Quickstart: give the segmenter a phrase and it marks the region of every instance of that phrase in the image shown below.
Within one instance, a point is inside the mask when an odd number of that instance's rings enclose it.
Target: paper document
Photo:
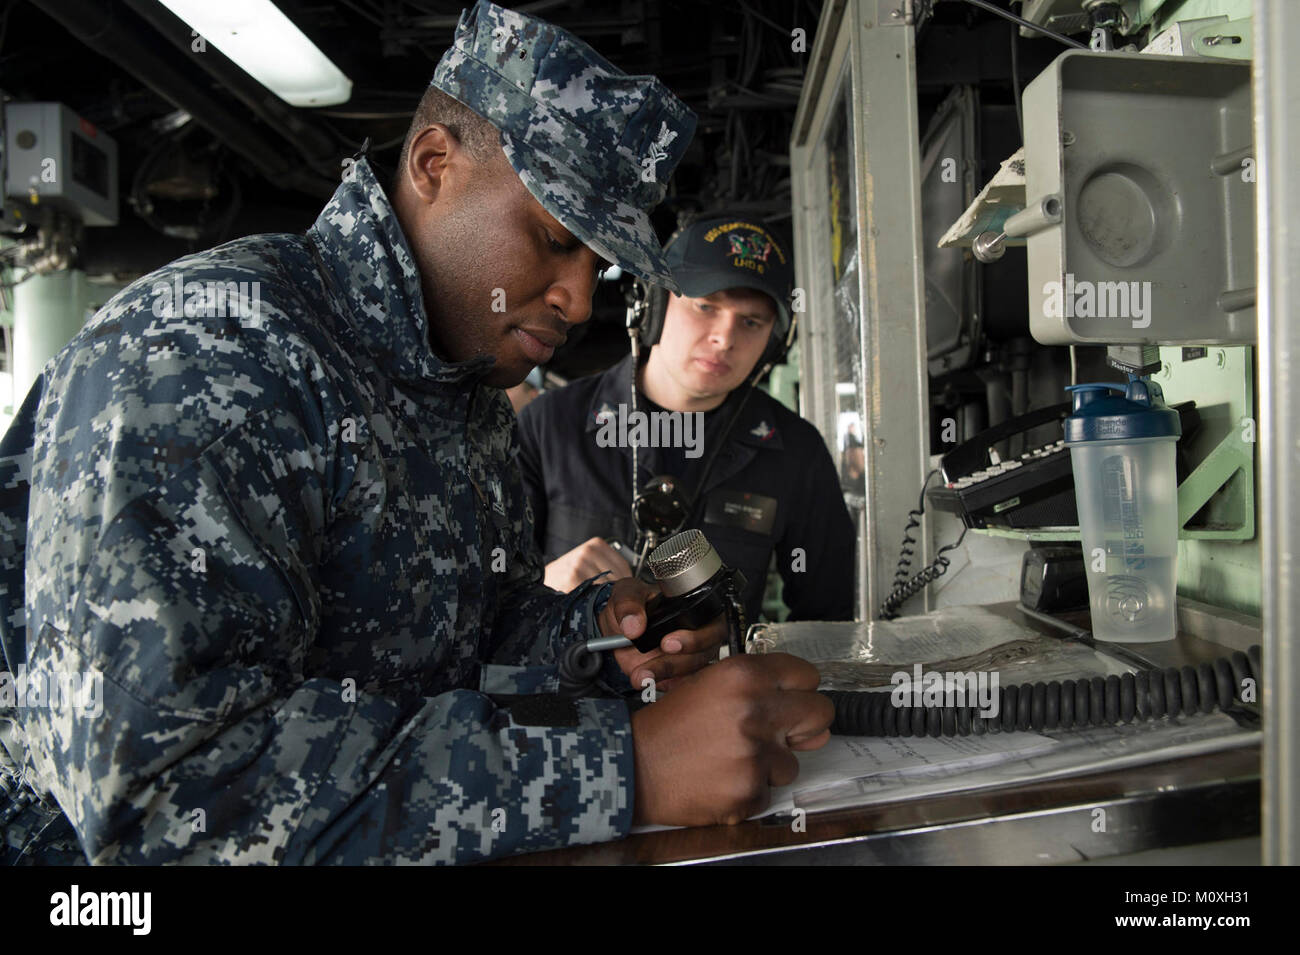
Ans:
[[[809,812],[898,801],[952,792],[1021,784],[1068,776],[1102,772],[1135,765],[1257,744],[1261,734],[1238,726],[1233,719],[1219,712],[1118,725],[1051,731],[1049,736],[1039,736],[1049,745],[978,764],[940,763],[930,773],[873,772],[826,783],[821,776],[821,767],[810,761],[812,772],[807,779],[802,774],[792,787],[783,787],[780,797]],[[1016,741],[1035,735],[1016,732],[969,739]],[[850,741],[881,742],[875,738],[845,737]],[[799,754],[802,769],[805,757],[817,754]],[[924,738],[923,743],[942,742]]]
[[[821,750],[799,753],[800,773],[794,784],[773,789],[771,806],[762,815],[789,812],[803,802],[795,797],[872,778],[873,789],[922,778],[947,777],[974,769],[1042,754],[1059,745],[1058,741],[1033,733],[1006,733],[980,736],[930,737],[866,737],[834,736]]]
[[[901,738],[833,736],[820,750],[796,753],[800,767],[799,776],[792,785],[772,789],[770,806],[755,818],[781,813],[790,813],[815,792],[846,787],[855,792],[858,781],[875,780],[877,788],[901,785],[907,781],[955,775],[975,769],[1043,753],[1058,745],[1057,741],[1032,733],[1009,733],[977,736]],[[656,831],[671,827],[643,826],[632,829],[633,833]]]

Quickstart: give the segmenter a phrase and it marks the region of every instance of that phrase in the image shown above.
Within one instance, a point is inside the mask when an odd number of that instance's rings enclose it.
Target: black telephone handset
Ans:
[[[1071,527],[1078,524],[1071,455],[1063,436],[1044,446],[1029,448],[1016,457],[996,458],[991,453],[997,445],[1015,435],[1062,421],[1072,412],[1071,403],[1064,402],[1016,416],[969,439],[943,455],[940,465],[943,481],[929,490],[929,497],[937,509],[958,515],[968,529],[995,526],[1014,528]],[[1189,401],[1176,405],[1184,437],[1195,432],[1201,421],[1194,402]],[[1187,470],[1180,459],[1179,482]]]
[[[946,482],[953,482],[990,466],[990,452],[995,446],[1012,437],[1053,422],[1060,422],[1071,413],[1071,403],[1065,402],[1032,411],[1009,419],[976,435],[944,454],[941,460],[942,474]]]
[[[943,480],[928,493],[936,508],[959,516],[967,528],[982,528],[994,525],[1014,528],[1077,525],[1071,459],[1063,438],[1004,460],[993,455],[996,446],[1012,437],[1064,420],[1072,408],[1068,402],[1039,409],[1010,419],[975,436],[943,455],[940,466]]]
[[[664,636],[678,629],[696,629],[731,611],[739,614],[740,601],[746,582],[742,572],[725,566],[701,531],[692,529],[673,536],[651,552],[648,563],[662,592],[647,603],[647,629],[634,643],[642,653],[656,650]],[[739,641],[739,634],[733,634],[733,653]],[[735,624],[738,629],[744,622],[738,619]]]

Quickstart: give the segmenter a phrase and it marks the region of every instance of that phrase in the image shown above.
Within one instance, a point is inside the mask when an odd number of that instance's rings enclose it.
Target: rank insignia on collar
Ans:
[[[761,440],[766,440],[776,431],[764,420],[753,429],[749,433]]]
[[[595,423],[600,424],[604,424],[609,418],[614,417],[616,413],[614,408],[607,402],[603,402],[600,408],[594,416]]]

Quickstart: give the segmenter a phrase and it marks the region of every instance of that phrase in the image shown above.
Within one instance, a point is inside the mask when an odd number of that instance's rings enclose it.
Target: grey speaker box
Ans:
[[[1253,343],[1256,337],[1255,294],[1255,180],[1249,64],[1205,58],[1071,51],[1062,54],[1024,90],[1026,209],[1044,209],[1027,234],[1030,328],[1034,337],[1043,344],[1202,343]]]

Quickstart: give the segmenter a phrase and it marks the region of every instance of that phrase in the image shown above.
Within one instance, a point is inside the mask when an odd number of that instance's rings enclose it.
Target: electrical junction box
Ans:
[[[1106,52],[1068,51],[1055,60],[1024,91],[1026,210],[1042,210],[1027,233],[1030,331],[1042,344],[1242,344],[1255,342],[1255,187],[1250,65],[1246,62]]]
[[[62,104],[48,103],[8,103],[4,105],[4,178],[5,202],[11,213],[20,212],[26,206],[49,202],[77,215],[87,226],[110,226],[118,223],[118,167],[117,146],[113,139]]]

